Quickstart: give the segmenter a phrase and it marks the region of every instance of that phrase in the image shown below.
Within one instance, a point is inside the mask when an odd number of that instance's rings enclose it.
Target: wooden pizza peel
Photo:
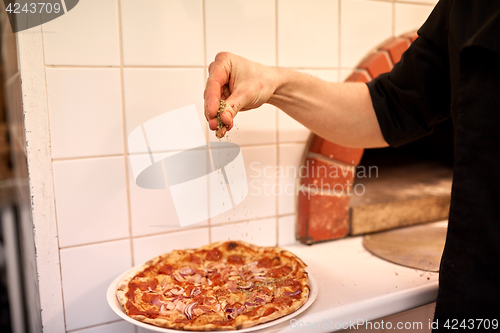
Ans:
[[[375,256],[393,263],[408,267],[427,271],[438,272],[442,253],[443,253],[446,236],[447,226],[447,222],[438,222],[401,228],[365,235],[363,241],[364,247]]]

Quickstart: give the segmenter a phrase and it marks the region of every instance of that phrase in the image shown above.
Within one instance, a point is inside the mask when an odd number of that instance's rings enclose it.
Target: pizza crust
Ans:
[[[309,282],[305,263],[291,252],[277,247],[261,247],[243,242],[230,241],[213,243],[197,249],[177,250],[152,259],[128,273],[117,284],[116,296],[125,313],[135,320],[161,327],[172,329],[199,331],[214,331],[243,329],[274,320],[294,312],[307,302],[309,295]],[[258,258],[263,260],[264,279],[269,282],[264,283],[254,282],[255,276],[250,277],[253,285],[252,292],[257,292],[260,287],[265,287],[274,293],[272,300],[259,307],[255,307],[261,315],[257,316],[251,311],[244,312],[233,318],[230,325],[217,324],[228,320],[227,309],[232,309],[228,302],[235,293],[223,294],[216,297],[218,304],[222,307],[217,311],[212,307],[210,311],[190,320],[186,319],[186,314],[179,310],[173,314],[163,315],[155,315],[159,312],[152,304],[142,301],[144,294],[162,295],[160,311],[166,311],[166,304],[175,304],[176,297],[166,300],[166,295],[170,292],[157,291],[158,286],[153,290],[138,290],[135,284],[161,278],[163,286],[169,282],[175,281],[175,273],[168,275],[159,274],[159,267],[176,263],[175,270],[177,274],[181,267],[187,265],[195,270],[199,268],[211,272],[205,267],[212,267],[224,266],[217,269],[215,274],[223,273],[229,269],[232,276],[223,276],[224,282],[223,286],[210,286],[212,291],[226,291],[233,277],[238,278],[234,273],[236,268],[247,273],[246,267],[260,267],[254,262],[245,262],[244,265],[230,264],[229,262],[239,256],[249,257],[253,259]],[[297,295],[292,297],[285,296],[284,291],[288,286],[278,284],[284,281],[292,281],[292,286],[300,285],[301,292]],[[221,251],[223,257],[220,262],[207,260],[209,251]],[[195,265],[191,262],[187,262],[186,258],[201,255],[206,257],[203,263]],[[140,313],[132,314],[127,307],[128,302],[135,305]],[[282,298],[287,298],[287,304],[273,303],[277,298],[279,291]],[[193,298],[191,290],[191,295],[179,296],[177,302],[182,304],[188,297]],[[211,299],[211,294],[204,287],[199,286],[200,290]],[[277,310],[268,315],[262,316],[265,311],[272,308]],[[252,297],[248,290],[244,290],[245,297]],[[291,269],[291,273],[287,273],[281,278],[281,272],[287,272]],[[133,300],[128,295],[129,291],[134,294]],[[238,283],[246,283],[242,276]],[[248,307],[252,309],[253,302],[248,302]],[[175,322],[175,319],[182,320],[190,322]],[[247,310],[247,302],[245,302],[243,311]],[[271,261],[273,266],[264,268]],[[184,286],[180,281],[175,285]],[[262,273],[256,273],[258,277],[262,277]],[[272,279],[266,275],[273,275]]]

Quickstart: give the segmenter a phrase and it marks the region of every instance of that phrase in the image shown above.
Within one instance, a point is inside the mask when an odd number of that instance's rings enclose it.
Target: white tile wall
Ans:
[[[341,69],[339,72],[339,82],[343,82],[352,74],[353,70],[354,69]]]
[[[278,246],[283,246],[293,244],[298,242],[295,237],[295,233],[296,215],[289,215],[287,216],[279,217],[278,220],[279,233],[278,234]]]
[[[175,208],[168,190],[147,190],[136,186],[128,159],[141,158],[141,150],[123,151],[129,144],[123,141],[131,131],[153,117],[192,104],[196,104],[202,140],[217,141],[212,132],[208,132],[203,112],[203,93],[207,67],[219,51],[230,51],[264,64],[295,68],[328,81],[343,81],[362,58],[375,47],[390,37],[421,26],[436,0],[383,1],[363,0],[276,0],[84,0],[64,16],[43,25],[43,38],[51,131],[54,183],[64,302],[64,313],[67,329],[90,333],[113,332],[145,332],[118,320],[105,303],[104,292],[110,281],[134,263],[138,264],[175,248],[199,246],[217,240],[240,239],[262,245],[287,245],[295,242],[295,201],[293,196],[272,194],[280,188],[294,183],[293,177],[277,176],[277,167],[298,166],[310,131],[279,110],[267,105],[255,111],[239,113],[228,140],[241,145],[249,183],[249,195],[236,209],[199,224],[179,230]],[[189,132],[183,124],[173,124],[180,126],[171,142],[162,142],[162,149],[169,150],[186,144],[197,135]]]
[[[278,137],[279,143],[290,142],[306,142],[310,134],[310,130],[285,113],[280,111],[278,114]]]
[[[292,0],[278,0],[278,65],[284,67],[308,67],[312,68],[323,67],[338,67],[339,33],[338,27],[339,19],[339,9],[338,0],[314,0],[310,1]]]
[[[187,230],[165,234],[152,236],[142,237],[134,239],[134,264],[137,265],[144,263],[150,259],[162,254],[167,253],[173,250],[183,248],[196,248],[208,244],[209,240],[209,235],[208,228],[196,228],[198,229]]]
[[[43,25],[43,37],[45,56],[45,64],[50,65],[84,65],[97,66],[120,65],[120,60],[117,0],[85,0],[78,3],[74,8],[64,15]]]
[[[395,20],[394,24],[395,28],[395,36],[400,35],[410,31],[418,30],[425,21],[430,14],[433,8],[433,5],[422,5],[402,3],[395,3]]]
[[[425,4],[431,5],[433,6],[437,4],[438,0],[396,0],[396,2],[409,2]]]
[[[276,65],[276,22],[275,17],[276,13],[275,2],[267,0],[205,0],[206,42],[206,46],[207,64],[213,61],[217,53],[223,51],[228,51],[267,65]]]
[[[211,235],[212,241],[240,240],[263,246],[276,246],[276,218],[268,218],[270,219],[252,220],[244,222],[234,223],[217,226],[213,226],[211,229]]]
[[[69,68],[47,68],[46,74],[50,127],[53,158],[66,158],[123,154],[123,129],[120,78],[119,69],[101,68],[97,69]]]
[[[63,247],[122,238],[130,236],[129,235],[125,167],[124,157],[107,157],[103,158],[95,158],[53,162],[54,182],[57,220],[59,240],[59,245]]]
[[[135,333],[135,326],[123,320],[122,321],[96,326],[89,328],[74,331],[74,333]]]
[[[390,2],[355,0],[341,0],[341,22],[340,59],[340,66],[352,68],[375,47],[392,36],[392,10],[393,6]]]
[[[256,145],[276,143],[277,125],[277,108],[268,104],[266,104],[250,112],[244,111],[240,111],[234,121],[234,127],[227,133],[227,140],[228,140],[239,145]],[[210,141],[220,141],[216,137],[214,133],[210,133],[209,136]]]
[[[276,215],[276,197],[273,193],[277,186],[275,174],[276,172],[276,145],[267,145],[263,146],[241,147],[241,150],[245,164],[246,173],[248,184],[248,195],[236,208],[211,219],[213,225],[217,225],[221,223],[230,222],[242,221],[259,218],[274,216]]]
[[[124,240],[64,249],[60,251],[64,306],[67,330],[71,330],[114,321],[120,318],[108,306],[106,299],[106,291],[110,283],[120,274],[131,267],[131,261],[130,240]]]
[[[200,123],[200,128],[207,129],[203,108],[204,70],[199,68],[127,68],[124,71],[124,93],[127,135],[138,126],[150,119],[165,113],[188,105],[195,104],[199,115]],[[180,145],[176,143],[172,143],[172,149],[179,149]],[[183,135],[189,136],[193,134],[188,132]],[[182,142],[183,138],[181,135],[178,142]],[[182,123],[178,125],[182,128]]]
[[[133,176],[131,166],[129,163],[129,179],[132,232],[132,236],[138,236],[170,231],[180,228],[179,222],[170,192],[168,188],[151,190],[142,188],[137,185]],[[149,159],[149,155],[143,154],[138,155],[133,155],[129,156],[129,160],[139,159],[145,156]],[[170,155],[175,153],[165,154]]]
[[[121,7],[124,65],[137,65],[141,66],[150,65],[181,66],[204,66],[203,35],[203,15],[202,0],[120,0]]]
[[[278,182],[279,186],[278,205],[278,214],[281,215],[292,214],[296,213],[296,186],[299,169],[304,153],[305,147],[305,143],[300,143],[298,144],[295,143],[291,144],[279,144],[279,169]]]

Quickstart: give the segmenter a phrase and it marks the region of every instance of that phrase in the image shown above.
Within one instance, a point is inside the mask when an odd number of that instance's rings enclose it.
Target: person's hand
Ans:
[[[204,93],[204,105],[205,115],[209,124],[210,129],[216,131],[217,138],[222,138],[234,125],[233,120],[238,112],[256,108],[267,102],[274,92],[276,88],[276,74],[274,68],[268,67],[227,52],[218,53],[214,62],[211,63],[208,69],[209,73]],[[218,121],[216,118],[221,98],[226,101],[226,105],[225,110],[221,111],[220,116],[223,126],[218,128]]]

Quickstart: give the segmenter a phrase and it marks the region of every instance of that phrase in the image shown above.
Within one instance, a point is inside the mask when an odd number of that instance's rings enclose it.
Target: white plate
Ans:
[[[116,278],[108,287],[106,296],[109,305],[114,312],[123,319],[135,325],[152,331],[168,333],[179,333],[181,330],[169,329],[155,326],[138,321],[126,315],[116,297],[117,283],[127,274],[133,270],[137,269],[138,266],[125,272]],[[221,331],[226,333],[235,332],[241,333],[254,331],[267,328],[289,320],[306,310],[316,299],[318,292],[318,286],[316,281],[312,275],[308,272],[310,292],[307,302],[300,308],[294,312],[285,316],[266,323],[261,324],[251,327],[239,330]]]

